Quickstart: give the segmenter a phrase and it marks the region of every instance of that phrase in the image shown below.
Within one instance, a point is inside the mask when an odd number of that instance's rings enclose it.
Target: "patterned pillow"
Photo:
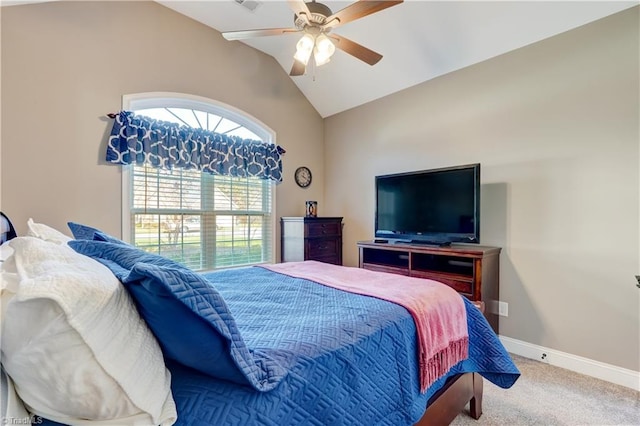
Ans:
[[[16,232],[10,220],[4,213],[0,212],[0,244],[1,244],[17,236]]]

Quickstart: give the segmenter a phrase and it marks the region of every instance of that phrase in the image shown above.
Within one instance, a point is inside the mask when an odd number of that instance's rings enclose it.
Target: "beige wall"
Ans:
[[[325,197],[330,214],[345,216],[344,258],[347,265],[358,265],[356,242],[374,236],[374,175],[478,162],[482,163],[481,222],[481,244],[501,246],[501,299],[509,303],[509,316],[501,319],[501,335],[640,372],[640,299],[633,275],[639,273],[639,72],[638,7],[583,27],[433,80],[360,107],[325,119]]]
[[[113,123],[104,115],[121,109],[122,95],[154,91],[187,93],[224,102],[248,113],[276,131],[277,143],[287,150],[283,163],[285,180],[277,189],[277,217],[304,215],[304,200],[315,199],[323,206],[323,120],[275,60],[241,43],[225,41],[218,32],[153,2],[57,2],[40,4],[3,7],[1,16],[2,56],[2,167],[1,171],[2,209],[13,219],[19,233],[26,232],[26,220],[30,217],[67,232],[66,222],[71,220],[96,226],[117,236],[121,229],[121,168],[104,162],[106,137]],[[305,191],[293,183],[293,170],[304,163],[314,172],[313,184]]]

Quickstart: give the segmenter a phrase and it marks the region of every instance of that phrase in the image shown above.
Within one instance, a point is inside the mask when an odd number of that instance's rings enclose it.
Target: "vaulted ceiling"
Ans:
[[[329,116],[448,73],[556,35],[638,4],[638,2],[606,1],[496,1],[492,2],[472,1],[408,1],[343,25],[333,31],[383,55],[383,59],[373,67],[339,50],[327,65],[307,70],[307,75],[290,77],[323,117]],[[293,28],[293,14],[287,1],[241,0],[207,1],[159,1],[164,5],[222,32],[249,29],[278,28]],[[245,43],[274,57],[288,74],[291,69],[295,50],[300,33],[262,37],[228,43]],[[335,13],[353,2],[322,0]]]

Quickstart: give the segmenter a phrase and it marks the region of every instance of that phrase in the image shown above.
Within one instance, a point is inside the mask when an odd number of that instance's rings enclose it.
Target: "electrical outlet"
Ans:
[[[508,303],[506,302],[499,301],[498,304],[498,315],[506,317],[508,317]]]
[[[549,363],[548,354],[543,352],[540,357],[540,360],[545,363]]]

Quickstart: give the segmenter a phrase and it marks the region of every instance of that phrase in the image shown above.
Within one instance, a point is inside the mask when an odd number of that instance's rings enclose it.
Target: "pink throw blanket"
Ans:
[[[418,354],[421,390],[422,393],[435,381],[450,370],[454,365],[468,357],[468,333],[465,306],[461,296],[454,289],[435,281],[372,271],[358,268],[340,266],[313,261],[292,262],[261,266],[267,269],[293,277],[307,279],[330,287],[357,294],[371,296],[401,305],[409,311],[415,322],[418,340]]]

